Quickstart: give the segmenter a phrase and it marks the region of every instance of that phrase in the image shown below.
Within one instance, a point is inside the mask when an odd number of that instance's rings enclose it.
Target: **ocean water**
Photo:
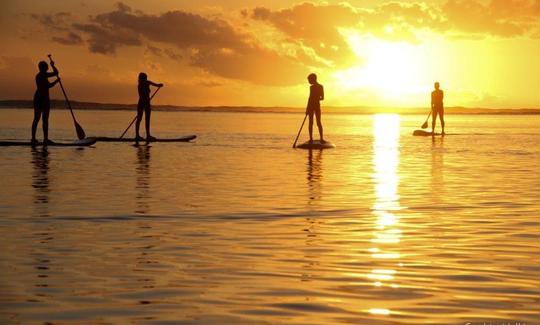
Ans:
[[[303,117],[298,114],[250,113],[153,112],[153,134],[162,138],[195,133],[199,138],[192,143],[160,143],[136,147],[126,143],[100,143],[88,148],[52,148],[0,147],[0,322],[4,324],[120,324],[469,324],[540,324],[540,317],[540,116],[447,115],[447,137],[413,137],[410,133],[421,125],[425,116],[373,115],[324,115],[325,135],[338,147],[320,152],[290,148]],[[87,135],[119,136],[134,116],[132,112],[77,111],[77,116]],[[0,110],[0,139],[28,139],[32,114],[31,110]],[[74,139],[75,135],[68,111],[52,111],[52,139]]]

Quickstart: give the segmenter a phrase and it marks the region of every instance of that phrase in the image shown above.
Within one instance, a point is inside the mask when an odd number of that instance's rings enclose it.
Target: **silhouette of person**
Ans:
[[[39,72],[36,74],[35,79],[37,88],[33,99],[34,113],[34,117],[32,125],[32,133],[31,144],[37,144],[36,135],[37,127],[40,119],[43,118],[42,123],[44,142],[44,144],[49,144],[53,142],[48,139],[48,134],[50,106],[49,88],[53,87],[60,81],[59,77],[51,83],[47,79],[58,75],[58,71],[52,61],[51,64],[53,72],[48,72],[49,65],[44,61],[40,61],[38,64]]]
[[[324,89],[322,85],[317,82],[317,78],[316,74],[312,73],[308,77],[308,81],[310,85],[310,93],[306,110],[306,115],[309,115],[309,132],[310,142],[314,141],[313,140],[313,116],[315,115],[320,136],[320,142],[323,143],[325,142],[323,135],[323,129],[321,121],[321,112],[320,101],[324,99]]]
[[[436,122],[437,115],[438,115],[441,123],[442,130],[442,134],[445,135],[444,109],[443,100],[444,96],[444,92],[440,88],[439,82],[435,82],[434,85],[435,90],[431,94],[432,121],[432,135],[434,133]]]
[[[148,80],[147,73],[141,72],[138,77],[138,89],[139,99],[137,108],[136,131],[136,140],[143,140],[139,133],[140,124],[142,119],[143,111],[145,115],[145,124],[146,130],[147,140],[156,140],[152,135],[151,137],[150,128],[151,107],[150,102],[150,85],[157,87],[163,87],[163,83],[158,84]]]

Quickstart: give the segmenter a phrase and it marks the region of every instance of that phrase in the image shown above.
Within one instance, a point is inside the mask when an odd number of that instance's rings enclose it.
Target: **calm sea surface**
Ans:
[[[447,116],[447,137],[414,137],[410,134],[423,123],[424,116],[372,115],[324,115],[326,137],[337,145],[336,149],[321,151],[292,150],[291,146],[302,119],[302,114],[242,113],[187,113],[153,112],[153,134],[162,138],[197,133],[195,143],[159,143],[135,148],[127,143],[98,143],[89,149],[0,147],[0,323],[157,324],[477,324],[540,324],[540,116]],[[87,135],[119,136],[133,117],[133,112],[78,111],[77,116]],[[0,110],[0,139],[28,139],[32,110]],[[76,138],[68,111],[52,111],[52,139]]]

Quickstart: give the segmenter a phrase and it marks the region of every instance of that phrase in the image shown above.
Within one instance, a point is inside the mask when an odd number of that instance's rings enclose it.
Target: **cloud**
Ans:
[[[139,35],[128,29],[119,28],[115,29],[111,27],[93,23],[89,24],[83,24],[75,23],[72,25],[75,30],[84,34],[88,37],[87,41],[91,52],[105,54],[114,54],[119,46],[137,46],[142,45],[142,43]]]
[[[533,32],[538,29],[540,22],[540,1],[536,0],[532,2],[528,0],[493,0],[488,4],[483,4],[477,1],[467,0],[449,0],[443,5],[442,9],[448,22],[449,30],[467,34],[481,34],[505,37],[511,37],[525,35]]]
[[[211,81],[202,81],[197,84],[202,86],[210,88],[219,87],[223,86],[223,84],[219,82],[210,80]]]
[[[288,85],[302,82],[308,72],[325,68],[339,69],[358,63],[358,58],[349,45],[346,33],[351,30],[359,34],[375,36],[380,39],[418,41],[418,31],[429,30],[444,35],[451,39],[478,39],[489,35],[499,37],[514,37],[518,36],[539,37],[540,0],[492,0],[488,3],[477,0],[449,0],[441,4],[428,4],[421,2],[388,1],[369,7],[354,6],[346,3],[336,4],[306,2],[275,10],[264,7],[247,8],[241,12],[246,21],[229,21],[218,15],[206,16],[181,10],[174,10],[152,14],[139,11],[119,2],[112,10],[85,19],[77,18],[68,13],[32,15],[41,25],[62,33],[52,38],[55,42],[65,45],[87,45],[90,52],[113,56],[124,47],[140,47],[146,49],[145,54],[167,57],[175,61],[184,62],[220,77],[267,85]],[[275,39],[256,33],[261,25],[273,31]]]
[[[362,19],[362,30],[381,38],[386,39],[405,40],[416,41],[417,39],[415,32],[422,29],[426,29],[439,30],[444,29],[445,19],[439,8],[422,3],[411,3],[389,2],[378,6],[364,13]]]
[[[30,16],[44,26],[53,30],[58,31],[65,31],[68,29],[70,20],[71,20],[72,16],[69,12],[59,12],[54,14],[31,14]]]
[[[184,58],[183,57],[180,53],[178,53],[172,48],[162,48],[151,45],[147,45],[145,52],[145,54],[150,55],[148,56],[166,57],[174,61],[180,61]]]
[[[417,39],[416,32],[423,29],[451,35],[459,34],[462,38],[468,36],[477,38],[478,34],[502,37],[511,37],[523,35],[533,36],[540,26],[540,0],[492,0],[487,4],[474,0],[449,0],[441,5],[430,5],[423,2],[408,2],[390,1],[371,7],[355,7],[346,3],[341,5],[305,3],[295,5],[289,8],[274,11],[264,7],[257,7],[251,10],[243,10],[243,16],[266,22],[290,38],[311,48],[321,57],[332,60],[341,59],[349,54],[338,28],[352,28],[363,34],[370,34],[384,39],[413,41]]]
[[[360,16],[356,9],[348,5],[318,5],[310,3],[303,3],[289,8],[273,11],[264,7],[257,7],[250,11],[243,11],[243,15],[259,21],[267,22],[280,31],[288,38],[284,41],[295,43],[301,47],[305,46],[314,52],[317,56],[334,64],[338,64],[354,58],[354,54],[341,34],[339,29],[342,27],[352,27],[358,25]]]
[[[172,60],[179,61],[183,58],[183,56],[175,51],[176,50],[169,48],[167,48],[163,50],[163,51],[167,57],[168,57]]]
[[[444,20],[437,8],[421,3],[388,2],[372,7],[354,7],[350,4],[344,3],[338,5],[330,4],[317,4],[306,2],[291,7],[278,10],[272,10],[261,6],[250,10],[243,10],[242,15],[255,21],[267,23],[282,34],[282,43],[295,45],[302,50],[297,55],[304,55],[306,60],[313,58],[317,61],[327,63],[327,67],[336,68],[346,67],[358,62],[358,58],[350,47],[345,35],[347,31],[352,31],[362,34],[374,35],[380,39],[418,41],[415,31],[429,26],[440,28]]]
[[[58,36],[52,37],[52,41],[65,45],[78,45],[83,44],[83,39],[77,34],[73,32],[69,32],[64,36]]]
[[[540,26],[540,0],[492,0],[488,2],[475,0],[449,0],[439,6],[416,3],[407,4],[399,3],[389,3],[379,6],[376,10],[375,25],[367,25],[368,30],[377,25],[377,21],[384,21],[391,26],[398,26],[402,23],[415,29],[429,29],[452,37],[467,38],[476,39],[480,36],[490,36],[508,38],[518,36],[527,36],[531,37]]]
[[[177,10],[178,11],[169,11],[159,15],[151,15],[139,13],[133,13],[122,5],[119,9],[106,13],[98,15],[94,18],[95,23],[104,28],[116,29],[118,28],[125,29],[144,37],[149,40],[175,45],[179,48],[227,48],[240,49],[245,46],[248,40],[248,36],[237,32],[230,24],[223,20],[215,18],[207,18],[200,15]]]
[[[133,10],[125,4],[119,3],[116,9],[91,17],[89,22],[72,22],[70,33],[63,37],[56,37],[55,41],[64,44],[79,44],[78,39],[85,39],[91,52],[114,55],[119,48],[129,46],[146,46],[147,52],[160,56],[165,55],[174,60],[187,60],[190,64],[203,70],[225,78],[237,79],[259,84],[276,85],[286,85],[298,83],[310,71],[293,56],[281,54],[262,45],[250,34],[240,31],[223,19],[205,17],[200,15],[178,10],[152,15]],[[43,24],[48,26],[51,21],[40,18]]]

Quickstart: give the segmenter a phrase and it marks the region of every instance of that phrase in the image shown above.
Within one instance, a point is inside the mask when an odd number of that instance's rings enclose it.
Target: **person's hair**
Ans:
[[[435,88],[436,87],[440,87],[440,83],[438,81],[434,83]]]
[[[41,61],[38,63],[38,67],[40,71],[45,72],[48,70],[48,66],[47,62],[43,61]]]
[[[308,75],[308,80],[313,81],[317,81],[317,75],[314,73],[312,73]]]
[[[146,73],[142,72],[140,72],[138,78],[139,83],[141,81],[146,81],[148,78]]]

